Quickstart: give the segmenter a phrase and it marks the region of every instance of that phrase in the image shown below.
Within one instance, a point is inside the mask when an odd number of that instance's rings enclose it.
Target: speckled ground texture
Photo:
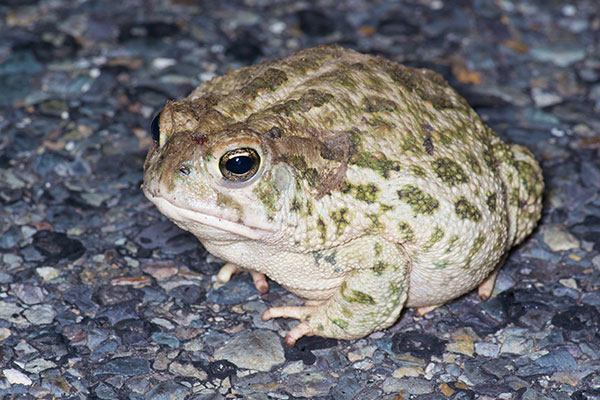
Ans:
[[[600,13],[597,1],[496,0],[458,1],[266,1],[122,0],[118,1],[1,0],[0,8],[0,399],[237,399],[600,399],[600,54]],[[147,132],[150,119],[166,100],[183,97],[198,83],[226,70],[322,43],[335,43],[440,72],[503,138],[529,146],[542,164],[547,185],[542,223],[532,236],[511,254],[499,277],[493,299],[482,303],[473,292],[419,319],[413,310],[405,310],[396,326],[355,342],[305,338],[291,349],[282,340],[294,320],[261,321],[259,316],[267,307],[301,301],[273,283],[271,292],[260,297],[247,275],[238,276],[225,286],[217,287],[214,276],[223,262],[208,255],[192,236],[175,228],[141,195],[142,163],[151,140]]]

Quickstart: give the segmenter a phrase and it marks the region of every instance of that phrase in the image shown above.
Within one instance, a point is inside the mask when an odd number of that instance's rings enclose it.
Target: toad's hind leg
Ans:
[[[314,335],[342,339],[355,339],[363,337],[374,331],[386,328],[396,321],[406,300],[408,291],[408,272],[410,268],[410,261],[400,249],[391,243],[364,238],[360,243],[353,242],[338,250],[336,256],[336,266],[343,262],[354,263],[370,263],[370,268],[352,270],[332,297],[320,304],[316,303],[301,307],[277,307],[268,309],[261,317],[265,320],[276,318],[293,318],[302,321],[290,331],[286,337],[286,342],[292,346],[300,337]]]
[[[231,279],[232,275],[237,274],[246,270],[232,263],[226,263],[219,271],[217,274],[217,281],[222,284],[227,283]],[[265,293],[269,291],[269,286],[265,275],[261,273],[255,271],[249,270],[256,288],[260,293]]]

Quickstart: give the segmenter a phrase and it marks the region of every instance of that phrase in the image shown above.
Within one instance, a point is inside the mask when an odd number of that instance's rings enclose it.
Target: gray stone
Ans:
[[[28,376],[22,372],[13,368],[8,369],[4,369],[3,372],[4,376],[10,384],[19,384],[23,385],[28,386],[32,384],[32,380]]]
[[[509,336],[504,343],[502,343],[501,349],[501,353],[507,353],[518,354],[520,355],[529,353],[533,347],[534,343],[531,339],[527,339],[519,336]]]
[[[52,323],[57,314],[53,307],[50,305],[36,305],[31,308],[24,311],[24,315],[27,320],[33,324],[37,325],[41,325],[48,324]]]
[[[287,392],[296,397],[305,398],[315,398],[329,393],[336,382],[332,377],[324,372],[317,371],[313,369],[309,369],[302,372],[287,376],[282,386],[285,390]]]
[[[150,369],[146,360],[138,358],[132,358],[125,357],[121,358],[115,358],[101,365],[94,371],[94,375],[109,374],[117,374],[131,376],[146,374],[150,372]]]
[[[159,383],[154,389],[147,393],[146,398],[149,400],[184,400],[188,394],[189,394],[190,390],[184,386],[174,382],[167,381]]]
[[[465,383],[470,386],[479,385],[484,384],[489,381],[489,376],[483,373],[481,368],[481,364],[471,361],[465,362],[463,373],[459,376],[459,380]]]
[[[572,371],[576,370],[578,366],[577,362],[573,356],[566,350],[557,350],[549,353],[535,360],[535,363],[540,366],[553,368],[553,371]]]
[[[564,46],[548,47],[535,47],[530,50],[532,56],[537,60],[545,62],[549,61],[561,67],[565,67],[585,58],[586,53],[584,47],[575,45],[562,45]]]
[[[389,377],[384,380],[382,387],[385,393],[402,393],[410,395],[420,395],[432,393],[434,389],[433,384],[425,379],[415,378],[404,378],[400,379],[392,377]]]
[[[499,354],[500,348],[497,344],[490,343],[486,342],[476,342],[475,341],[474,346],[476,353],[485,357],[495,358]]]
[[[531,93],[533,99],[536,106],[542,108],[557,104],[563,101],[562,97],[554,93],[545,90],[540,88],[532,88]]]
[[[23,309],[15,303],[9,302],[0,301],[0,320],[4,319],[10,322],[14,322],[16,320]]]
[[[532,388],[527,388],[525,392],[523,394],[521,398],[523,400],[545,400],[550,399],[552,398],[546,396]]]
[[[24,303],[29,305],[38,304],[44,301],[45,295],[44,290],[40,287],[24,284],[12,284],[11,287],[11,291]]]
[[[330,393],[331,397],[335,400],[351,400],[356,398],[356,394],[361,391],[362,387],[360,380],[355,375],[354,371],[349,371],[340,377],[336,386],[332,389]]]
[[[152,340],[157,343],[166,345],[172,348],[176,348],[180,346],[180,342],[175,335],[170,334],[161,332],[156,332],[152,334]]]
[[[20,240],[20,230],[17,226],[13,226],[5,232],[0,235],[0,248],[8,249],[13,248],[17,245]]]
[[[556,252],[561,251],[576,249],[580,247],[579,240],[574,236],[563,228],[559,226],[555,225],[546,226],[542,227],[542,233],[544,242],[549,246],[551,250]]]
[[[11,283],[13,280],[13,276],[5,272],[0,271],[0,284],[2,284]]]
[[[282,363],[285,361],[284,353],[280,337],[274,332],[263,330],[246,330],[236,336],[222,347],[216,350],[214,355],[215,359],[224,359],[229,361],[241,368],[263,371],[268,371],[273,367]]]
[[[103,382],[100,382],[96,388],[94,390],[95,393],[98,398],[107,400],[114,399],[117,397],[115,392],[113,388]]]
[[[40,372],[51,368],[55,368],[57,366],[54,362],[40,358],[37,358],[28,362],[27,362],[23,368],[26,371],[30,373],[40,373]]]

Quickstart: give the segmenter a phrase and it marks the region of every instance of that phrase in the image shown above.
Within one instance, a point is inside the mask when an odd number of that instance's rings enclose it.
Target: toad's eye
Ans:
[[[224,178],[230,181],[239,182],[247,181],[255,175],[260,165],[260,157],[254,149],[250,148],[240,148],[226,152],[221,158],[219,162],[219,168]]]
[[[159,124],[161,113],[162,110],[155,114],[155,115],[150,125],[150,130],[153,140],[158,141],[160,136],[160,131]]]

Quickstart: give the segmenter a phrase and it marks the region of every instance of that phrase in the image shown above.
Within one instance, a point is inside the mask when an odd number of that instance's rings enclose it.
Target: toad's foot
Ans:
[[[217,275],[217,281],[222,284],[227,283],[231,279],[232,275],[237,274],[245,270],[232,263],[226,263],[219,271]],[[264,294],[269,291],[269,286],[265,275],[261,273],[255,271],[249,270],[253,280],[256,288],[260,293]]]
[[[486,278],[479,284],[478,289],[478,294],[481,300],[486,300],[491,297],[499,270],[498,267]]]
[[[292,347],[301,336],[314,335],[339,339],[355,339],[363,337],[374,331],[386,328],[396,321],[407,297],[408,272],[410,268],[410,260],[392,242],[374,242],[372,238],[364,238],[348,247],[337,248],[336,259],[339,266],[344,260],[358,261],[358,265],[372,265],[372,267],[349,272],[336,292],[329,299],[321,301],[310,301],[304,306],[297,307],[289,306],[270,308],[262,316],[263,321],[275,318],[293,318],[302,321],[286,335],[286,343]]]
[[[508,255],[509,254],[504,254],[498,264],[489,276],[484,279],[479,285],[478,290],[478,294],[481,300],[486,300],[491,297],[495,284],[496,279],[498,275],[500,269],[504,263]]]
[[[422,317],[428,313],[436,309],[442,305],[431,305],[433,306],[418,307],[416,310],[417,315],[420,317]]]
[[[292,306],[285,306],[281,307],[277,307],[271,308],[265,311],[262,316],[263,321],[275,318],[294,318],[302,321],[308,317],[311,313],[315,311],[316,307],[304,306],[305,307],[300,306],[296,307]],[[299,324],[289,331],[286,337],[286,343],[290,346],[294,346],[297,340],[304,336],[312,336],[316,333],[308,322],[304,321]]]

